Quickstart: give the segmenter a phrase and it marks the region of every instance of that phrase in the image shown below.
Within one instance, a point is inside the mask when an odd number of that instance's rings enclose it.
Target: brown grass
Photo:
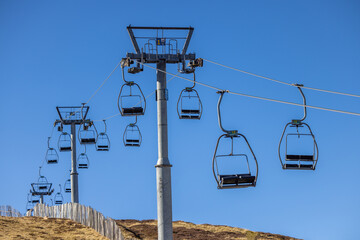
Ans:
[[[293,238],[276,234],[259,232],[255,232],[244,229],[226,226],[203,224],[195,224],[181,221],[177,221],[173,223],[174,240],[245,240],[297,240]],[[135,220],[117,220],[116,222],[121,229],[126,239],[156,240],[157,238],[157,222],[154,220],[145,220],[141,221]]]
[[[19,240],[22,239],[35,239],[58,240],[105,240],[109,238],[104,237],[91,228],[87,227],[83,225],[67,219],[44,218],[38,217],[0,217],[0,239],[15,239]]]

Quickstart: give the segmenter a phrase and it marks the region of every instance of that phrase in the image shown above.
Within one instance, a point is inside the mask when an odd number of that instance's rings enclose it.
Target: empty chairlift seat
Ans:
[[[105,120],[103,120],[104,126],[104,132],[100,132],[98,135],[96,142],[96,150],[99,151],[109,151],[110,147],[110,140],[106,132],[107,132],[107,126]]]
[[[177,109],[178,115],[180,119],[200,119],[202,114],[202,103],[199,96],[198,92],[194,89],[190,88],[186,88],[181,91],[178,101],[177,105]]]
[[[138,84],[137,84],[133,82],[126,82],[126,83],[122,85],[119,95],[118,100],[118,107],[120,112],[122,116],[135,116],[144,115],[146,107],[146,101],[144,96]]]
[[[77,161],[79,170],[80,169],[88,169],[89,165],[89,161],[86,153],[81,153],[78,158]]]
[[[85,124],[83,124],[83,127],[82,130],[80,126],[79,130],[79,140],[81,144],[95,144],[96,142],[97,135],[95,126],[92,123],[87,125]]]
[[[129,124],[125,129],[123,137],[124,145],[127,147],[140,147],[142,139],[142,136],[138,126],[135,124]]]
[[[71,151],[71,138],[69,134],[65,132],[62,132],[59,137],[58,144],[58,148],[60,152],[66,152]]]
[[[57,151],[53,148],[48,148],[47,152],[46,153],[46,160],[48,164],[57,164],[59,159],[59,157]]]
[[[220,96],[217,107],[219,124],[220,128],[224,133],[218,138],[212,162],[212,168],[214,177],[217,183],[218,190],[219,189],[242,188],[255,187],[256,185],[258,173],[258,165],[256,157],[248,141],[245,136],[241,134],[236,130],[225,130],[222,125],[220,107],[223,96],[227,91],[219,91]]]
[[[67,179],[65,182],[64,187],[64,191],[67,193],[71,193],[71,183],[70,179]]]
[[[284,169],[299,170],[315,170],[316,165],[318,156],[318,151],[317,144],[309,126],[305,123],[298,123],[295,127],[292,123],[288,123],[285,128],[279,144],[279,154],[280,160]],[[289,127],[294,127],[298,128],[295,132],[291,133],[291,128]],[[285,139],[286,139],[283,145],[282,141],[285,135],[285,132],[287,132]],[[304,133],[307,129],[309,133]],[[300,130],[299,127],[303,127],[306,126]],[[282,145],[285,147],[282,149]]]
[[[302,89],[303,85],[299,84],[295,84],[303,98],[304,114],[301,119],[294,119],[290,122],[286,124],[282,133],[278,147],[278,151],[279,159],[283,169],[302,170],[315,170],[318,159],[318,155],[319,153],[317,143],[314,135],[309,125],[303,121],[307,118],[307,107],[305,95],[303,94]]]

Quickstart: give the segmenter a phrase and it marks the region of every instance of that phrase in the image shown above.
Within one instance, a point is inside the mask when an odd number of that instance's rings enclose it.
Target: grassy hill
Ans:
[[[70,240],[105,240],[108,239],[104,237],[91,228],[85,226],[71,220],[65,219],[46,218],[36,217],[4,217],[0,216],[0,239],[4,240],[11,239],[35,239],[58,240],[63,240],[61,239]]]
[[[274,234],[259,232],[255,232],[244,229],[225,226],[202,224],[195,224],[181,221],[177,221],[173,223],[174,240],[244,240],[263,240],[267,239],[278,240],[295,240],[295,238]],[[117,220],[116,222],[121,229],[125,237],[128,238],[147,240],[157,240],[157,222],[154,220],[145,220],[141,221],[135,220]]]
[[[37,239],[58,240],[62,239],[69,240],[103,240],[107,239],[92,229],[74,221],[66,219],[62,219],[35,217],[0,217],[0,239]],[[221,226],[205,224],[195,224],[181,221],[177,221],[173,223],[174,240],[269,240],[295,240],[295,238],[269,233],[255,232],[244,229],[225,226]],[[155,220],[145,220],[141,221],[135,220],[117,220],[116,222],[122,230],[124,236],[128,239],[157,240],[157,224]]]

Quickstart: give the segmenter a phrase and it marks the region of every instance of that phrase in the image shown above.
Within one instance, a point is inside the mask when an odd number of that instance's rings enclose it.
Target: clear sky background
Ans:
[[[26,197],[31,183],[37,180],[39,166],[43,161],[54,120],[58,118],[55,107],[59,105],[77,105],[88,100],[93,93],[126,53],[134,51],[126,29],[129,24],[136,26],[193,26],[195,29],[188,51],[196,52],[197,56],[288,82],[360,95],[360,2],[355,0],[309,1],[262,0],[255,1],[12,1],[0,0],[0,77],[1,81],[0,108],[0,179],[1,205],[8,204],[25,212]],[[302,108],[231,95],[224,96],[223,114],[225,127],[237,129],[247,137],[259,161],[259,175],[257,188],[226,190],[218,190],[212,174],[211,161],[218,136],[222,133],[218,127],[216,107],[218,96],[215,91],[198,85],[197,89],[203,101],[204,111],[201,121],[179,120],[176,111],[176,101],[181,90],[190,84],[180,79],[175,79],[168,84],[170,98],[168,103],[169,143],[169,157],[172,164],[173,219],[201,223],[228,225],[258,231],[277,233],[307,239],[355,239],[360,235],[359,122],[360,117],[309,109],[307,121],[314,131],[320,150],[319,162],[316,171],[283,171],[277,156],[278,142],[285,124],[292,119],[302,116]],[[88,149],[91,166],[79,174],[80,201],[115,219],[155,219],[157,214],[155,168],[157,153],[156,101],[150,96],[146,113],[138,122],[143,135],[142,148],[124,148],[122,140],[123,129],[132,120],[118,116],[108,120],[108,131],[111,142],[111,151],[107,153],[96,152],[93,148]],[[249,76],[205,62],[203,68],[197,70],[198,80],[224,89],[300,103],[302,99],[297,89]],[[90,103],[89,118],[99,120],[118,113],[116,103],[122,81],[119,68]],[[360,99],[304,90],[308,104],[356,112],[360,112]],[[60,153],[60,164],[51,166],[44,165],[43,173],[56,187],[69,177],[70,153]],[[139,82],[146,96],[155,90],[156,71],[148,69],[131,78]],[[51,144],[56,145],[58,134],[55,130]],[[176,66],[168,66],[168,72],[176,73]],[[63,193],[67,202],[71,197]]]

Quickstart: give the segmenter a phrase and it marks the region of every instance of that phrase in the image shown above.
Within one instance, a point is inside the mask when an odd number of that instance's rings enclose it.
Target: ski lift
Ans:
[[[107,130],[107,126],[105,120],[103,120],[105,128],[104,132],[100,132],[98,136],[97,135],[96,146],[96,150],[99,151],[109,151],[110,147],[110,141],[108,136],[106,132]]]
[[[62,132],[59,137],[58,143],[58,147],[60,152],[67,152],[72,150],[71,147],[71,139],[70,135],[66,132]]]
[[[195,71],[193,71],[194,77],[194,83],[192,87],[187,87],[181,91],[177,104],[177,109],[178,115],[180,119],[200,119],[202,114],[203,107],[198,93],[194,88],[196,83],[195,82]]]
[[[85,151],[78,156],[77,163],[79,169],[88,169],[89,165],[89,160],[86,153],[86,145],[84,145],[85,149]]]
[[[55,205],[59,205],[63,204],[64,201],[63,196],[61,192],[61,184],[59,184],[59,188],[60,188],[59,192],[56,193],[54,197],[54,199]]]
[[[301,88],[304,85],[298,84],[294,84],[298,89],[302,95],[304,108],[304,114],[303,118],[299,119],[294,119],[290,122],[285,125],[279,144],[278,151],[280,162],[283,169],[304,170],[315,170],[318,159],[319,152],[316,140],[314,135],[310,127],[307,123],[303,122],[307,116],[306,99],[303,93]],[[285,131],[287,133],[285,139],[285,152],[280,151],[283,144],[283,140],[285,135]],[[291,129],[291,128],[296,129],[296,132],[288,132],[286,131]],[[285,156],[284,158],[283,153]]]
[[[27,197],[26,210],[27,211],[31,210],[34,206],[34,203],[32,201],[32,197],[31,193],[28,193]]]
[[[123,141],[125,146],[128,147],[140,147],[142,140],[142,136],[139,127],[136,125],[137,121],[137,116],[136,119],[135,123],[132,123],[126,126],[123,136]]]
[[[135,83],[132,81],[127,81],[125,80],[124,71],[124,67],[122,67],[122,73],[123,79],[125,83],[122,86],[119,93],[118,100],[118,109],[122,116],[131,116],[144,115],[146,107],[146,100],[144,95],[139,85]]]
[[[218,139],[213,158],[212,165],[213,173],[219,189],[238,188],[255,187],[256,185],[258,174],[258,165],[257,160],[253,151],[250,145],[245,136],[241,134],[236,130],[225,130],[222,126],[221,117],[220,106],[223,96],[226,91],[219,91],[220,95],[217,107],[218,113],[218,118],[220,129],[225,133],[221,135]],[[245,167],[246,171],[245,172],[244,167],[238,171],[234,171],[232,166],[231,171],[233,172],[226,172],[219,168],[220,163],[230,162],[234,162],[234,160],[236,164],[240,164]],[[244,141],[243,142],[247,147],[251,155],[243,153],[234,153],[234,140]],[[230,153],[224,154],[219,154],[219,143],[222,142],[226,143],[226,139],[231,141],[230,149]],[[253,160],[257,169],[254,175],[251,169],[249,162],[249,158]]]
[[[89,123],[84,122],[80,127],[78,132],[80,144],[95,144],[96,142],[97,135],[97,131],[93,122],[87,122]],[[92,127],[94,128],[92,129],[88,129]],[[81,131],[81,127],[82,125],[82,129]]]
[[[65,193],[71,193],[71,181],[72,180],[68,179],[65,181],[64,188]]]
[[[49,137],[48,140],[48,147],[45,158],[48,164],[54,164],[58,163],[59,157],[57,152],[54,148],[50,147],[50,141],[51,137]]]
[[[33,206],[37,204],[38,203],[40,203],[40,195],[32,195],[31,198],[31,203]]]
[[[34,192],[43,194],[45,193],[49,193],[51,188],[52,183],[49,183],[46,177],[41,175],[41,167],[39,167],[39,177],[37,182],[36,183],[32,183],[32,185]]]

